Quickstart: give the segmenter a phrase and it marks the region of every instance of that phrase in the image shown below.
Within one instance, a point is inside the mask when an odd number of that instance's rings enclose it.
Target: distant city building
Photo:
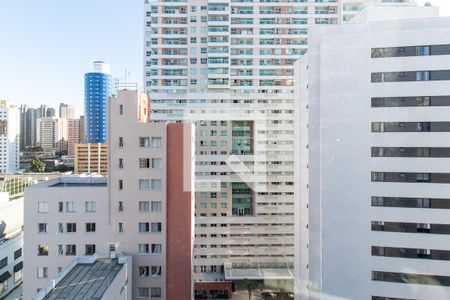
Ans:
[[[75,106],[63,103],[60,103],[59,110],[59,118],[71,119],[75,119],[75,115],[76,109],[75,111]]]
[[[74,144],[74,153],[75,157],[74,166],[74,173],[96,173],[106,175],[108,167],[108,144],[104,143],[86,143],[82,144]]]
[[[67,152],[68,130],[68,123],[66,119],[62,119],[54,117],[44,117],[37,119],[37,145],[43,148],[43,152]]]
[[[85,99],[84,103],[85,107],[85,143],[105,143],[107,135],[106,120],[107,101],[111,94],[112,78],[110,74],[110,65],[101,61],[96,61],[94,64],[94,72],[86,73],[84,77],[85,81]]]
[[[370,299],[374,300],[401,299],[421,299],[450,300],[450,224],[450,18],[438,18],[437,7],[415,7],[393,8],[373,7],[356,16],[353,23],[346,26],[311,28],[308,54],[300,60],[297,74],[298,92],[295,101],[298,111],[296,128],[299,129],[297,153],[296,214],[296,299]]]
[[[68,144],[67,149],[69,157],[70,156],[74,156],[75,154],[75,144],[79,144],[80,132],[80,119],[68,119]]]
[[[84,138],[85,128],[85,118],[84,116],[80,116],[79,121],[79,136],[78,143],[83,143],[85,142]]]
[[[15,173],[19,169],[20,155],[20,110],[16,105],[3,99],[0,103],[0,147],[2,150],[0,153],[0,173]]]
[[[120,264],[121,252],[132,257],[134,269],[128,275],[130,279],[128,289],[134,299],[153,298],[171,300],[193,300],[193,285],[192,272],[194,221],[194,143],[193,126],[186,124],[149,123],[148,97],[143,93],[132,91],[122,91],[109,102],[109,113],[110,167],[108,177],[75,176],[63,177],[33,186],[26,190],[25,228],[30,228],[30,234],[25,234],[26,249],[24,255],[27,266],[24,270],[25,294],[23,299],[29,299],[41,289],[47,287],[53,279],[78,257],[97,254],[96,263],[100,261],[115,264],[115,257]],[[59,293],[58,285],[55,281],[56,288],[53,292]],[[112,261],[104,260],[111,257]]]

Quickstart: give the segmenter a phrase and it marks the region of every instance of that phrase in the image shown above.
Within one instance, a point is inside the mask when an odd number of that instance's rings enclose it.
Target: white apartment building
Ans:
[[[15,173],[19,169],[20,143],[20,110],[16,105],[8,101],[2,100],[0,103],[0,173]]]
[[[300,60],[297,80],[298,92],[299,142],[296,149],[298,177],[296,209],[296,277],[296,299],[308,299],[437,300],[450,298],[450,163],[450,18],[439,18],[435,7],[417,7],[390,9],[374,7],[357,16],[352,25],[314,29],[311,33],[308,55]]]
[[[149,123],[149,101],[145,93],[134,91],[119,91],[118,96],[109,99],[108,118],[109,143],[108,148],[108,177],[64,177],[33,186],[26,190],[25,227],[30,228],[25,235],[25,260],[30,262],[24,272],[25,289],[25,299],[29,299],[40,289],[46,287],[51,279],[58,278],[58,272],[79,256],[96,254],[100,257],[114,257],[122,254],[132,257],[132,279],[128,288],[134,299],[189,300],[193,295],[192,264],[194,217],[193,168],[194,127],[188,124]]]
[[[22,229],[23,223],[23,197],[17,197],[11,200],[8,193],[2,192],[0,195],[0,299],[2,299],[12,292],[16,288],[22,284],[22,276],[23,264],[22,259],[23,237]]]
[[[28,229],[24,232],[24,255],[27,265],[24,271],[24,299],[29,300],[43,288],[47,286],[50,280],[58,277],[59,273],[78,256],[89,255],[96,253],[103,256],[109,257],[110,253],[111,233],[108,215],[109,208],[107,184],[105,177],[74,177],[61,177],[28,187],[25,192],[24,227]]]
[[[308,49],[308,32],[312,26],[343,23],[348,20],[366,5],[366,1],[258,1],[246,0],[158,1],[145,2],[145,85],[150,98],[152,120],[196,122],[196,232],[194,260],[196,282],[203,285],[197,293],[205,295],[208,289],[203,283],[212,282],[218,288],[218,282],[236,280],[245,278],[291,280],[294,257],[293,237],[294,229],[294,153],[293,149],[294,131],[294,100],[293,96],[294,62]],[[225,283],[220,290],[231,289]],[[395,5],[412,1],[395,1]],[[271,276],[262,272],[270,269]]]

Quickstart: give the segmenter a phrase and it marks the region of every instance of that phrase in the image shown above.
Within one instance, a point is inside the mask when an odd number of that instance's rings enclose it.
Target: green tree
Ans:
[[[253,291],[257,288],[258,284],[256,281],[252,280],[245,279],[244,282],[244,284],[248,292],[249,298],[249,300],[251,300],[252,295]]]
[[[44,162],[43,161],[38,159],[34,159],[32,162],[32,166],[34,171],[40,172],[44,172],[45,170],[45,166],[46,166]]]

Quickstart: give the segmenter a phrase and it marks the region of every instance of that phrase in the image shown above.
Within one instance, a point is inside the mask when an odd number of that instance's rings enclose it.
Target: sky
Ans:
[[[143,0],[78,0],[74,1],[50,0],[24,0],[20,1],[8,0],[0,0],[0,99],[7,99],[19,104],[24,104],[34,107],[44,104],[57,108],[60,102],[68,103],[76,106],[78,115],[83,113],[84,82],[83,77],[85,73],[93,70],[92,61],[101,60],[111,63],[113,77],[124,78],[127,69],[128,81],[138,83],[142,87],[143,69]],[[419,5],[429,2],[440,7],[441,15],[450,16],[450,0],[416,0]]]

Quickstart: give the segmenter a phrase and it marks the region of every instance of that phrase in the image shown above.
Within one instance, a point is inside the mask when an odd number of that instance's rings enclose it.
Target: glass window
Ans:
[[[39,201],[38,204],[38,213],[47,213],[49,212],[49,208],[48,203],[47,201]]]
[[[160,201],[151,201],[151,211],[154,212],[161,212],[162,210],[162,202]]]

